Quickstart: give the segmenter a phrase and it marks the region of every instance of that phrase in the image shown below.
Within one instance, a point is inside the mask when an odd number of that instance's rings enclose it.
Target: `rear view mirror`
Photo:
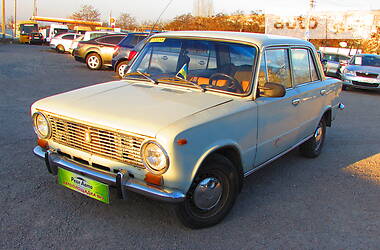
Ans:
[[[277,83],[267,82],[264,86],[260,87],[259,85],[260,96],[269,97],[281,97],[285,96],[286,92],[286,90],[284,86],[280,84]]]

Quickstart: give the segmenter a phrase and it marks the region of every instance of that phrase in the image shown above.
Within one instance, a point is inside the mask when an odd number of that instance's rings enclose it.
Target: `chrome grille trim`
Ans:
[[[91,125],[87,125],[76,121],[71,120],[68,118],[64,118],[54,114],[44,112],[52,127],[52,134],[50,139],[55,142],[62,145],[89,153],[95,155],[125,163],[138,167],[145,168],[140,155],[140,150],[143,142],[150,138],[148,137],[133,134],[116,132]],[[85,132],[89,132],[91,137],[91,142],[85,142]]]

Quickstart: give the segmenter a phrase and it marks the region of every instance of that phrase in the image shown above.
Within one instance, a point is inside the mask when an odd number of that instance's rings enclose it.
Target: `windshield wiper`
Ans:
[[[199,89],[203,92],[207,91],[206,90],[203,86],[199,85],[198,84],[183,78],[176,76],[174,77],[164,77],[157,79],[157,81],[165,79],[170,80],[178,80],[183,81],[192,85]]]
[[[140,75],[142,76],[151,82],[155,84],[157,84],[159,83],[155,80],[151,78],[146,74],[148,73],[144,73],[140,71],[136,71],[136,72],[134,72],[129,73],[123,76],[125,77],[132,76],[132,75],[136,75],[136,74],[137,73],[137,75]]]

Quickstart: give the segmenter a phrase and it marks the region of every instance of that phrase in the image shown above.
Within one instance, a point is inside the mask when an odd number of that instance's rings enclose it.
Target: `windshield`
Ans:
[[[351,63],[352,64],[354,65],[365,66],[380,67],[380,56],[376,55],[365,55],[361,56],[356,56],[352,58]]]
[[[68,32],[68,29],[62,28],[55,28],[54,31],[55,36],[56,35],[66,33]]]
[[[256,55],[256,48],[251,46],[237,43],[206,40],[178,39],[179,38],[158,38],[156,37],[151,39],[138,55],[131,67],[129,71],[131,77],[146,78],[139,74],[131,74],[135,72],[141,72],[158,83],[162,82],[170,84],[182,85],[207,90],[219,90],[239,94],[245,94],[249,92],[252,79],[252,71]]]
[[[38,32],[38,25],[36,24],[21,24],[20,26],[21,34],[29,34],[33,32]]]

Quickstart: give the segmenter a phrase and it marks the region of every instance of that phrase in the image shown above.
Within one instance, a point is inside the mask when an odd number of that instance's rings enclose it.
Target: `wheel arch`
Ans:
[[[325,119],[326,125],[327,127],[331,127],[332,123],[332,109],[331,107],[327,107],[323,113],[323,114],[321,118]]]
[[[87,62],[87,58],[90,54],[94,53],[98,54],[100,58],[102,58],[100,53],[99,52],[99,51],[92,49],[88,49],[90,50],[86,51],[85,56],[86,57],[84,57]]]
[[[243,185],[244,175],[242,160],[242,157],[239,149],[237,145],[231,144],[227,144],[229,145],[217,146],[219,147],[214,147],[205,153],[201,158],[196,167],[196,171],[193,172],[192,178],[194,181],[195,176],[205,163],[210,157],[216,154],[218,154],[222,155],[231,161],[235,167],[238,172],[239,176],[239,191],[241,191]]]

